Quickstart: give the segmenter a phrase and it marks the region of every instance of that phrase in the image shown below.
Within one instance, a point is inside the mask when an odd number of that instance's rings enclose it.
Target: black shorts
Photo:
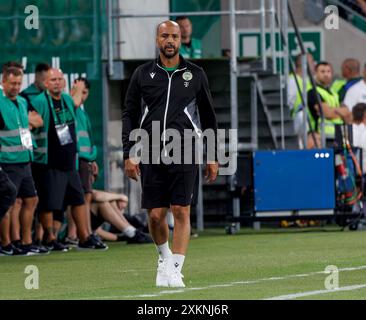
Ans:
[[[79,164],[79,174],[84,193],[92,193],[93,175],[92,167],[92,163],[82,159],[80,159]]]
[[[198,202],[199,188],[199,172],[197,172],[197,173],[194,185],[193,195],[191,203],[192,208],[193,207],[197,206]]]
[[[7,174],[3,171],[1,167],[0,168],[0,220],[1,220],[3,216],[7,213],[8,209],[13,205],[16,199],[17,191],[17,190],[14,184],[9,179]]]
[[[174,164],[170,165],[160,164],[140,164],[142,193],[142,208],[146,209],[161,208],[168,208],[172,205],[187,206],[191,205],[196,179],[198,172],[198,165],[192,164],[180,164],[182,165]]]
[[[64,211],[69,205],[74,206],[84,205],[84,194],[78,172],[76,170],[70,171],[63,171],[56,169],[50,169],[43,165],[36,164],[32,166],[33,174],[36,184],[39,196],[39,200],[38,211],[43,212]]]
[[[29,162],[24,164],[1,164],[2,168],[16,188],[17,192],[17,198],[29,198],[36,197],[37,193],[32,175],[31,166]]]

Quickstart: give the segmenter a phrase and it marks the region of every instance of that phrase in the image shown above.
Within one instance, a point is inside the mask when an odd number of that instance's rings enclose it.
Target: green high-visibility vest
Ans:
[[[339,97],[337,93],[332,90],[329,90],[332,92],[330,92],[319,86],[317,86],[317,91],[320,95],[325,103],[326,103],[332,108],[339,108],[340,106]],[[335,139],[335,125],[342,125],[344,121],[340,118],[335,118],[337,119],[327,120],[329,119],[324,119],[324,124],[325,134],[327,138]],[[315,126],[315,122],[312,116],[310,121],[313,129]],[[320,126],[321,120],[319,117],[318,122],[318,130],[320,133]]]
[[[191,38],[191,46],[189,47],[183,44],[182,44],[180,49],[179,51],[182,56],[186,59],[193,58],[198,58],[196,59],[202,58],[202,52],[201,45],[201,41],[197,39]]]
[[[97,149],[92,140],[92,130],[90,120],[88,115],[83,106],[76,109],[76,124],[77,136],[79,147],[80,152],[79,153],[79,158],[86,160],[91,162],[96,160],[97,154]]]
[[[292,116],[295,117],[296,113],[300,110],[299,109],[302,105],[302,101],[301,97],[302,91],[301,91],[300,93],[298,89],[297,92],[297,94],[295,102],[294,107],[291,111]],[[303,80],[301,76],[292,74],[291,73],[290,77],[294,78],[296,77],[298,81],[300,88],[303,90]],[[308,80],[307,79],[306,88],[307,90],[305,91],[309,91],[312,87],[311,82]]]
[[[50,109],[53,108],[52,99],[48,92],[46,91],[39,95],[32,101],[32,105],[42,118],[44,123],[43,127],[33,130],[34,137],[36,141],[37,147],[34,151],[34,162],[44,164],[48,164],[48,134],[50,121],[51,111]],[[74,121],[76,122],[76,118],[74,108],[74,103],[71,96],[63,92],[61,95],[62,102],[65,102],[66,106],[63,106],[68,109],[72,116]],[[55,124],[57,124],[58,120],[54,119]],[[78,149],[78,143],[77,146]]]
[[[9,98],[7,98],[2,91],[0,94],[0,112],[6,126],[0,130],[0,163],[27,163],[33,161],[33,150],[23,146],[20,133],[21,129],[29,130],[28,112],[27,103],[25,99],[19,96],[16,99],[18,104],[18,108]]]
[[[26,96],[29,100],[31,102],[41,93],[43,93],[33,84],[32,84],[20,93],[22,96]]]
[[[348,82],[344,79],[338,79],[334,80],[334,81],[331,86],[331,90],[336,93],[339,94],[341,89],[342,89],[342,87]]]

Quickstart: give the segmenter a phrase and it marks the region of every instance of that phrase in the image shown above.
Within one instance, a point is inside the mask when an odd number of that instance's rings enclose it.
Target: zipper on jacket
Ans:
[[[182,69],[178,69],[174,71],[170,76],[169,73],[169,72],[157,64],[158,67],[166,72],[168,77],[169,82],[168,85],[167,99],[166,104],[164,117],[163,136],[163,144],[164,154],[166,158],[168,156],[167,151],[165,147],[166,143],[166,126],[167,114],[169,106],[170,93],[171,89],[171,83],[173,75],[177,72],[182,71],[186,69],[186,67]]]

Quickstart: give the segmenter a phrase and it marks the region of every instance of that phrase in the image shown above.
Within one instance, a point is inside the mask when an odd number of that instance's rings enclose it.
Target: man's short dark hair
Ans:
[[[51,66],[47,63],[42,62],[37,64],[35,69],[35,73],[47,72],[50,68],[51,70]]]
[[[366,110],[366,104],[364,103],[359,103],[355,105],[352,110],[353,120],[356,122],[362,122],[364,118]]]
[[[17,77],[23,75],[23,70],[21,68],[14,66],[9,66],[3,70],[3,74],[2,76],[3,80],[5,80],[10,76],[8,75],[13,75]]]
[[[160,35],[159,34],[159,30],[161,26],[162,25],[169,22],[177,23],[177,21],[165,20],[167,21],[164,21],[158,24],[156,28],[156,36]],[[177,25],[178,27],[178,24]]]
[[[359,60],[352,58],[348,58],[343,61],[342,66],[346,66],[350,71],[356,73],[360,73],[360,70],[361,68]]]
[[[187,20],[186,19],[190,21],[189,17],[187,16],[177,16],[176,18],[176,22],[183,20]]]
[[[318,63],[315,68],[315,71],[317,71],[319,67],[324,66],[331,66],[331,65],[330,63],[325,61],[322,61]]]
[[[89,90],[90,90],[90,82],[86,79],[88,78],[83,77],[79,77],[74,81],[80,81],[84,82],[85,87]]]
[[[4,63],[2,67],[2,73],[4,73],[7,68],[11,68],[12,67],[17,68],[21,70],[23,70],[23,65],[21,63],[14,61],[9,61],[5,63]]]
[[[297,68],[301,68],[302,64],[302,54],[300,54],[296,56],[295,63],[295,67]]]

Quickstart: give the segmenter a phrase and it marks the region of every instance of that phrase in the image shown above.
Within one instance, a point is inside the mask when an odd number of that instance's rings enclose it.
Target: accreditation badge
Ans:
[[[69,126],[66,124],[55,125],[56,132],[61,146],[67,145],[73,143],[73,141],[70,132]]]
[[[29,150],[33,149],[33,146],[31,134],[29,129],[20,128],[19,130],[20,132],[20,136],[22,145],[25,149]]]

